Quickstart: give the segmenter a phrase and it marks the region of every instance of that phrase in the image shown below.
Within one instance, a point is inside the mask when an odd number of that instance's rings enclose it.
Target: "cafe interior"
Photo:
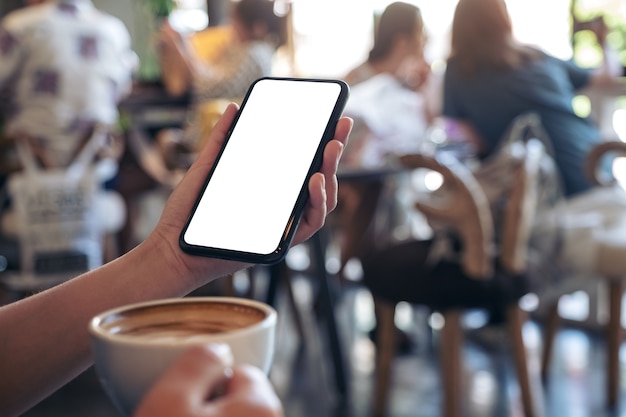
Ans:
[[[427,75],[416,89],[386,74],[353,86],[344,112],[355,123],[338,169],[339,203],[322,228],[307,241],[291,248],[283,262],[260,265],[217,279],[187,296],[242,296],[267,302],[278,311],[276,349],[269,377],[288,417],[362,417],[511,416],[580,417],[626,416],[626,364],[624,292],[626,237],[626,205],[613,210],[610,224],[601,223],[595,210],[582,207],[576,216],[543,218],[540,203],[550,182],[542,170],[551,159],[532,115],[515,119],[508,150],[510,158],[488,172],[467,137],[442,114],[443,91],[456,0],[403,0],[419,8],[423,21],[422,63],[427,65]],[[96,204],[107,219],[105,227],[81,211],[94,209],[66,206],[59,223],[81,214],[88,224],[66,243],[42,237],[58,226],[28,224],[22,190],[54,186],[61,194],[59,171],[36,174],[56,181],[9,186],[25,167],[15,137],[7,133],[12,90],[0,80],[0,251],[0,305],[7,305],[48,289],[123,255],[150,235],[170,195],[204,144],[203,140],[231,101],[241,103],[243,96],[212,97],[199,105],[190,88],[180,90],[167,83],[159,34],[167,24],[189,44],[198,59],[215,66],[236,37],[230,13],[232,0],[91,0],[96,8],[121,20],[127,28],[136,58],[130,92],[117,103],[118,123],[94,128],[94,134],[107,136],[115,151],[100,159],[110,196]],[[578,116],[592,120],[602,139],[586,158],[585,172],[598,190],[621,190],[626,184],[626,18],[626,7],[622,0],[505,0],[515,39],[584,68],[598,67],[607,59],[590,26],[600,18],[607,26],[606,41],[611,48],[613,83],[580,89],[570,104]],[[340,79],[367,59],[389,0],[273,0],[273,9],[284,25],[284,42],[273,52],[269,76]],[[530,275],[551,285],[527,286],[513,295],[497,290],[466,304],[455,301],[464,287],[444,286],[437,291],[437,301],[418,296],[395,299],[381,287],[363,281],[369,250],[410,240],[428,240],[438,244],[423,262],[428,265],[456,250],[454,273],[479,282],[517,282]],[[29,417],[76,416],[113,417],[121,415],[103,391],[96,371],[92,367],[22,415]],[[566,268],[551,264],[527,274],[536,254],[535,238],[557,247],[573,227],[578,245]],[[23,7],[34,7],[21,0],[2,0],[0,19]],[[494,206],[487,177],[508,177]],[[394,260],[392,255],[379,273],[393,287]],[[489,299],[501,297],[502,319],[494,324]],[[180,138],[192,124],[202,137],[191,145]],[[559,236],[543,236],[547,224],[561,227]],[[597,167],[610,158],[610,176],[599,175]],[[438,268],[423,267],[421,271],[436,282]],[[417,116],[417,111],[430,112],[428,117]]]

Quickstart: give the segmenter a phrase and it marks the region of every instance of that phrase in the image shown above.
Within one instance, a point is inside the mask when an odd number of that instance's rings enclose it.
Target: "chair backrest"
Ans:
[[[43,169],[39,167],[25,142],[18,140],[16,145],[23,169],[9,178],[9,193],[12,199],[17,221],[18,239],[20,250],[21,271],[26,280],[33,281],[33,277],[42,277],[42,281],[59,282],[101,265],[103,261],[103,233],[96,204],[96,195],[100,187],[100,181],[94,170],[94,158],[106,137],[107,131],[99,126],[69,167],[65,168]]]
[[[605,156],[613,157],[617,156],[624,157],[626,154],[626,143],[619,141],[609,140],[611,141],[602,142],[592,148],[587,156],[584,167],[587,178],[596,185],[603,186],[609,186],[614,184],[618,181],[613,176],[611,172],[607,172],[602,166]]]
[[[499,255],[501,264],[506,271],[513,273],[520,273],[526,269],[527,251],[537,205],[538,184],[544,148],[539,140],[531,139],[521,143],[524,152],[520,152],[517,160],[512,160],[510,168],[513,172],[502,222],[500,233],[500,247],[496,248],[493,216],[490,204],[480,184],[469,169],[453,157],[445,153],[432,156],[420,154],[402,156],[401,163],[410,168],[424,168],[439,172],[443,177],[443,184],[439,191],[446,198],[415,202],[415,207],[432,222],[443,222],[449,227],[457,231],[462,241],[463,247],[461,262],[467,275],[477,279],[488,279],[492,277],[495,257]]]
[[[402,165],[411,168],[424,168],[440,173],[444,179],[440,194],[445,197],[434,201],[417,201],[414,206],[427,217],[430,222],[442,222],[458,231],[463,242],[462,263],[467,274],[478,279],[489,279],[493,274],[494,238],[493,222],[489,202],[480,185],[468,168],[451,155],[443,153],[433,156],[421,154],[405,155],[400,158]]]
[[[542,159],[545,152],[543,144],[538,139],[530,139],[525,144],[525,153],[520,163],[516,166],[509,196],[505,209],[502,227],[500,257],[502,268],[511,273],[521,273],[526,269],[528,252],[528,247],[537,206],[537,200]]]

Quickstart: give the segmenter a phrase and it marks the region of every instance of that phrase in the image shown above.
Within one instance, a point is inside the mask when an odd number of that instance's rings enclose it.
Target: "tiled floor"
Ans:
[[[270,376],[283,402],[287,417],[358,417],[370,415],[371,393],[374,371],[373,361],[375,350],[366,333],[374,323],[370,295],[357,285],[344,290],[336,308],[350,373],[350,401],[343,405],[333,393],[333,375],[327,351],[326,334],[312,312],[314,284],[304,276],[296,276],[293,281],[305,327],[305,339],[301,339],[295,330],[290,307],[283,297],[279,298],[278,310],[281,318],[278,335],[278,353]],[[558,333],[550,382],[545,388],[537,383],[535,388],[542,396],[548,417],[593,417],[626,416],[626,391],[622,388],[622,412],[611,414],[604,409],[604,360],[602,339],[579,330],[565,329]],[[418,345],[414,354],[397,357],[394,365],[389,417],[435,417],[440,415],[441,395],[438,362],[436,352],[437,334],[426,331],[426,313],[404,306],[398,313],[398,323],[412,335]],[[494,349],[488,350],[467,339],[465,346],[468,410],[469,416],[523,416],[513,368],[504,342]],[[27,413],[26,417],[78,416],[113,417],[118,415],[100,389],[95,373],[90,370]],[[524,328],[531,370],[536,374],[541,346],[539,326],[531,322]],[[262,284],[265,278],[261,273],[256,279]],[[261,284],[256,290],[264,290]]]

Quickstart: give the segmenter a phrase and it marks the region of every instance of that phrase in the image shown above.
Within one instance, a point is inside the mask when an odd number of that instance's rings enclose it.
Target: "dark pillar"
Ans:
[[[228,19],[228,14],[229,0],[207,0],[207,10],[209,18],[209,26],[217,26],[222,25],[226,23]]]
[[[0,3],[0,19],[2,19],[8,13],[25,5],[25,2],[22,0],[2,0]],[[211,0],[209,0],[210,3]]]

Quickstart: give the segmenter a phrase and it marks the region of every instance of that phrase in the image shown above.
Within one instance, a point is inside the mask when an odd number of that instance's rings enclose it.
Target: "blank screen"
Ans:
[[[239,251],[265,255],[277,250],[324,133],[341,92],[341,86],[333,82],[296,81],[265,79],[256,83],[243,106],[238,120],[184,235],[184,240],[191,245]]]

